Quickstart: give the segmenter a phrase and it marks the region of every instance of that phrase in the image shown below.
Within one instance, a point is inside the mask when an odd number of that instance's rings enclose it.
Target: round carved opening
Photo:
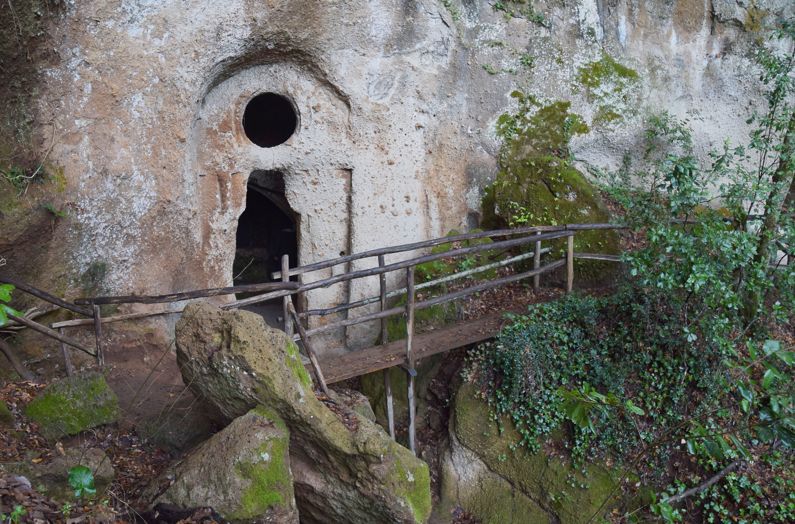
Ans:
[[[287,97],[274,93],[268,92],[257,95],[249,101],[244,111],[242,123],[246,136],[255,144],[261,147],[268,148],[279,145],[287,141],[296,130],[298,119],[293,103]]]

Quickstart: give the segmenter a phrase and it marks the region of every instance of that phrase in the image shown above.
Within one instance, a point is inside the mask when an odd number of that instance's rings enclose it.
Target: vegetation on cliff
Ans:
[[[795,404],[792,312],[795,308],[795,265],[781,265],[795,237],[791,191],[795,179],[794,26],[785,24],[780,34],[785,53],[760,50],[761,80],[768,88],[768,111],[751,119],[758,124],[747,147],[726,147],[713,153],[709,164],[697,161],[687,125],[664,113],[649,119],[645,163],[606,176],[606,189],[624,210],[626,223],[643,240],[642,248],[623,256],[629,274],[614,295],[598,298],[574,296],[557,303],[538,306],[513,321],[494,343],[483,346],[471,356],[467,377],[476,382],[496,421],[508,416],[518,436],[516,445],[536,451],[548,436],[562,427],[575,465],[598,459],[614,460],[642,474],[644,482],[660,488],[656,500],[645,509],[667,521],[791,522],[795,515],[794,483]]]

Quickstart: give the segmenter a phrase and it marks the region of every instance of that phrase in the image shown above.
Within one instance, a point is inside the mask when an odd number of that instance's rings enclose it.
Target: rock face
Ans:
[[[451,447],[444,460],[442,471],[442,502],[439,509],[439,514],[449,514],[450,507],[461,506],[488,524],[519,523],[529,522],[538,523],[582,524],[589,521],[592,515],[608,513],[614,506],[633,504],[633,500],[623,500],[615,495],[614,489],[623,476],[621,471],[592,464],[584,468],[585,474],[560,460],[542,452],[532,454],[520,448],[514,451],[510,447],[520,439],[508,420],[504,421],[504,432],[500,433],[495,422],[490,419],[488,405],[475,397],[473,386],[465,383],[456,395],[454,413],[450,425]]]
[[[119,416],[118,400],[115,394],[107,384],[103,376],[99,374],[88,374],[68,378],[52,383],[39,394],[25,409],[25,415],[38,424],[41,434],[50,440],[69,435],[74,435],[91,428],[115,422]]]
[[[227,520],[245,522],[253,521],[286,524],[298,522],[298,513],[295,504],[289,453],[289,431],[281,418],[261,406],[237,418],[228,426],[195,449],[166,476],[170,484],[164,492],[157,497],[154,503],[166,503],[185,508],[209,506]]]
[[[549,100],[570,100],[572,112],[582,115],[592,131],[573,140],[572,155],[590,166],[619,167],[626,151],[637,152],[645,114],[666,110],[691,122],[698,154],[729,137],[736,146],[747,138],[746,118],[761,99],[749,47],[765,37],[762,27],[793,14],[793,1],[596,0],[532,2],[503,2],[464,0],[328,0],[322,9],[303,0],[164,0],[159,2],[102,0],[59,2],[30,0],[0,4],[0,16],[24,25],[2,37],[3,87],[37,94],[25,104],[7,103],[0,110],[1,137],[21,137],[32,168],[45,164],[23,200],[18,189],[0,179],[0,248],[8,262],[6,270],[46,289],[71,297],[96,288],[107,294],[153,294],[226,285],[232,282],[238,220],[245,209],[248,186],[284,183],[282,204],[297,216],[298,257],[302,264],[390,244],[406,243],[472,227],[480,219],[482,190],[496,177],[499,142],[494,130],[497,117],[515,106],[509,94],[518,88]],[[285,143],[265,149],[248,138],[241,121],[249,100],[265,91],[287,96],[297,116],[295,132]],[[378,282],[316,290],[308,298],[311,308],[375,290]],[[33,34],[31,45],[20,45],[18,31]],[[0,148],[0,159],[24,157]],[[581,183],[578,177],[567,177],[569,186]]]
[[[295,495],[302,522],[360,523],[365,522],[426,522],[431,510],[428,466],[392,440],[379,426],[351,411],[345,412],[352,427],[347,427],[339,417],[315,398],[309,376],[302,364],[296,347],[282,332],[266,327],[260,316],[244,311],[223,311],[207,304],[191,304],[185,311],[176,328],[177,359],[185,381],[197,395],[211,402],[229,419],[233,419],[260,405],[267,407],[283,419],[290,431],[290,457],[294,478]]]

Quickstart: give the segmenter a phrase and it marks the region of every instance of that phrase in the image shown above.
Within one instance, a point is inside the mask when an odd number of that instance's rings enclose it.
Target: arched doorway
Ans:
[[[251,174],[247,187],[246,206],[238,221],[235,256],[233,264],[233,285],[261,283],[273,281],[272,273],[281,270],[281,259],[284,254],[289,255],[291,268],[298,264],[298,225],[299,215],[292,210],[285,195],[284,175],[278,171],[255,171]],[[261,314],[271,326],[280,327],[281,305],[280,299],[254,305],[244,308]],[[237,298],[243,298],[248,295],[238,293]]]

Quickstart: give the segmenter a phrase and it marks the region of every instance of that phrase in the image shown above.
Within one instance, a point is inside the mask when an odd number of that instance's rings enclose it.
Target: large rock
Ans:
[[[310,377],[303,366],[296,346],[281,332],[267,327],[259,315],[243,311],[223,311],[206,304],[193,304],[186,308],[176,327],[177,359],[185,381],[197,395],[211,402],[230,420],[259,405],[268,406],[284,419],[291,432],[290,454],[295,480],[295,494],[302,522],[360,523],[365,522],[425,522],[432,510],[428,466],[389,438],[381,427],[342,406],[348,425],[314,396]]]
[[[624,474],[621,470],[592,463],[578,470],[565,461],[542,452],[532,454],[523,448],[512,449],[521,438],[507,419],[502,421],[503,431],[499,430],[496,422],[491,419],[488,406],[475,395],[475,387],[465,382],[456,395],[454,412],[450,425],[450,449],[444,459],[442,470],[442,501],[439,513],[446,513],[455,506],[460,506],[486,523],[539,523],[584,524],[594,515],[604,515],[616,507],[636,504],[632,497],[626,497],[618,487]]]
[[[39,425],[39,430],[44,437],[53,440],[64,436],[73,435],[98,426],[115,422],[119,417],[118,399],[101,374],[93,373],[91,374],[75,376],[52,383],[39,394],[25,409],[25,415]]]
[[[164,503],[186,508],[209,506],[227,520],[250,522],[298,523],[298,513],[295,504],[289,454],[289,431],[281,418],[263,407],[259,407],[234,420],[231,424],[198,447],[165,476],[170,485],[155,499],[154,504]]]

